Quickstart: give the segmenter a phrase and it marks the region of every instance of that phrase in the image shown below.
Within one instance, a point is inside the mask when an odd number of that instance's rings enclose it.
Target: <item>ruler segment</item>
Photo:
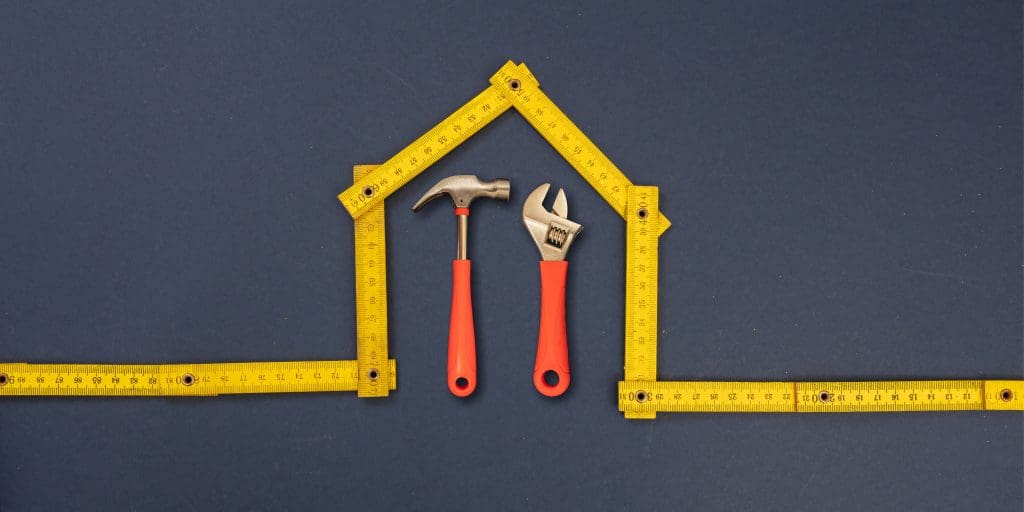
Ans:
[[[341,361],[314,361],[136,365],[132,364],[48,364],[0,363],[0,396],[133,396],[140,397],[193,396],[210,396],[234,394],[326,392],[357,391],[359,370],[357,361]],[[394,376],[394,360],[388,361],[389,375]],[[388,384],[394,390],[394,378]]]
[[[1024,380],[986,380],[983,391],[985,398],[985,410],[1021,410],[1024,403]]]
[[[626,287],[625,310],[625,361],[624,370],[625,380],[655,381],[657,377],[658,243],[662,218],[659,209],[658,187],[649,186],[631,186],[627,187],[626,269],[625,274]],[[638,409],[625,411],[626,418],[641,419],[654,419],[654,411]]]
[[[512,105],[540,134],[623,218],[628,220],[627,191],[632,184],[622,172],[540,88],[539,84],[524,64],[516,66],[509,62],[489,79],[493,86],[503,88],[510,98]],[[658,234],[664,232],[671,225],[667,218],[663,216]]]
[[[890,381],[868,382],[806,382],[797,384],[798,400],[796,404],[797,412],[881,412],[963,410],[985,410],[984,382],[975,380],[950,380],[946,381]]]
[[[358,218],[371,208],[379,204],[390,195],[510,108],[511,104],[503,90],[492,86],[482,92],[371,172],[360,178],[350,187],[337,196],[353,218]]]
[[[1024,381],[988,380],[970,380],[807,382],[635,381],[619,382],[619,409],[628,414],[653,416],[656,412],[769,413],[843,413],[965,411],[1024,411]]]
[[[656,412],[793,412],[795,407],[795,388],[793,382],[725,382],[709,381],[680,382],[624,381],[619,383],[619,408],[629,418],[653,418]]]
[[[363,214],[354,220],[354,240],[356,327],[358,374],[358,387],[357,392],[359,397],[387,397],[391,388],[388,384],[394,381],[388,361],[388,328],[387,305],[385,213],[385,203],[381,201],[365,210]],[[358,181],[376,169],[379,165],[356,165],[353,170],[354,182]]]

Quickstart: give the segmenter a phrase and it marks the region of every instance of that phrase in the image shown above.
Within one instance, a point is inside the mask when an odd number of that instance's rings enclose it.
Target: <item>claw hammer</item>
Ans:
[[[467,238],[469,207],[474,199],[483,197],[508,201],[511,183],[506,179],[483,181],[474,175],[455,175],[441,180],[427,191],[413,206],[413,211],[417,212],[428,202],[444,195],[448,195],[453,204],[458,226],[457,257],[452,263],[453,281],[448,350],[447,383],[450,392],[459,397],[466,397],[473,393],[477,384],[475,338],[472,307],[470,274],[471,262],[468,258]]]

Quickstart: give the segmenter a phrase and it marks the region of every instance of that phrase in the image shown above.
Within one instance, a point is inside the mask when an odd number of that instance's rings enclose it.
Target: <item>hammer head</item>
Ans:
[[[468,208],[474,199],[481,197],[498,199],[506,201],[509,199],[510,183],[508,179],[497,179],[490,181],[482,181],[475,175],[455,175],[441,180],[427,191],[416,203],[413,207],[414,212],[418,211],[428,202],[443,195],[449,196],[455,208]]]

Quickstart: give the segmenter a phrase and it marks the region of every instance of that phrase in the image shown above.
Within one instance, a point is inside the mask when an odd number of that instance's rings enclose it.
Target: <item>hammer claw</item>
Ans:
[[[455,175],[441,180],[425,192],[413,207],[413,211],[417,212],[427,203],[444,195],[449,196],[455,208],[468,208],[474,199],[481,197],[492,198],[507,201],[509,197],[510,183],[507,179],[497,179],[485,182],[474,175]]]

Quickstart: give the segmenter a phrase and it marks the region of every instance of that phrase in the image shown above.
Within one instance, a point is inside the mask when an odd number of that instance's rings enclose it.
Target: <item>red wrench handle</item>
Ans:
[[[471,262],[467,259],[455,259],[452,264],[453,274],[452,305],[451,309],[448,352],[447,383],[451,393],[459,397],[466,397],[473,393],[477,384],[475,339],[471,293]]]
[[[536,359],[533,380],[536,388],[541,394],[551,397],[559,396],[566,391],[570,382],[569,363],[565,315],[565,290],[568,261],[540,261],[541,281],[541,315]]]

